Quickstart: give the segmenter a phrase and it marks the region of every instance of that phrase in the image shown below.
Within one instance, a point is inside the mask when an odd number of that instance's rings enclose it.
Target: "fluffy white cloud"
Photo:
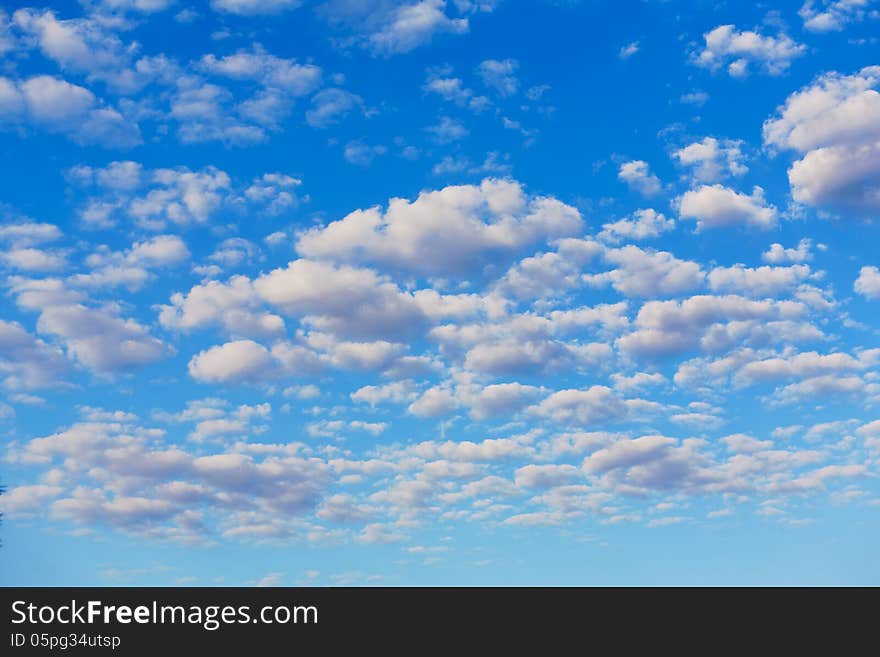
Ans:
[[[324,128],[336,124],[353,110],[364,105],[360,97],[346,90],[337,88],[328,88],[320,91],[312,98],[311,107],[306,113],[306,120],[309,125],[316,128]]]
[[[737,31],[736,27],[730,24],[719,26],[704,34],[705,46],[701,51],[695,54],[694,60],[698,65],[715,70],[724,67],[731,76],[740,77],[748,75],[750,63],[758,65],[769,75],[779,75],[787,71],[792,61],[806,53],[806,47],[793,41],[789,36],[782,34],[775,36],[763,35],[752,30]]]
[[[68,364],[61,350],[48,344],[29,333],[18,323],[0,320],[0,374],[3,378],[3,386],[8,390],[33,390],[61,385],[61,378],[69,369]]]
[[[438,387],[434,387],[427,390],[417,399],[409,405],[408,411],[414,415],[421,417],[441,417],[451,414],[459,405],[452,392],[446,389]]]
[[[252,285],[260,298],[291,316],[305,316],[307,323],[321,330],[354,337],[381,337],[409,335],[424,323],[425,316],[411,295],[403,292],[393,283],[379,276],[371,270],[300,259],[289,263],[287,267],[276,269],[256,279]]]
[[[49,132],[62,134],[79,144],[94,144],[114,148],[129,148],[141,143],[140,131],[137,125],[128,121],[117,110],[103,104],[88,89],[48,75],[40,75],[21,81],[0,77],[0,125],[28,124]]]
[[[877,163],[880,144],[880,66],[869,66],[848,77],[835,72],[824,74],[812,84],[789,96],[775,117],[768,119],[763,126],[764,142],[771,147],[794,150],[804,156],[789,169],[789,179],[795,200],[823,209],[869,214],[880,208],[880,167]]]
[[[512,59],[498,60],[491,59],[481,62],[478,67],[477,71],[484,84],[489,87],[502,96],[511,96],[515,94],[519,87],[519,82],[516,76],[516,72],[518,68],[518,62]]]
[[[681,165],[691,168],[694,179],[700,182],[709,183],[717,182],[729,176],[742,176],[749,170],[743,162],[745,157],[742,151],[743,142],[739,140],[719,140],[713,137],[706,137],[701,141],[692,143],[674,152],[673,156]]]
[[[577,234],[583,225],[580,214],[576,209],[550,197],[529,197],[520,184],[512,181],[486,179],[479,185],[450,186],[437,191],[422,192],[414,201],[396,198],[391,200],[384,212],[378,207],[353,212],[340,220],[300,234],[296,247],[300,254],[313,258],[325,258],[343,262],[376,263],[417,273],[440,275],[474,273],[484,266],[487,256],[508,254],[535,242]]]
[[[190,375],[197,380],[205,382],[251,382],[265,379],[275,365],[274,361],[268,349],[252,340],[240,340],[213,347],[194,356],[188,364]]]
[[[280,58],[257,48],[251,51],[241,50],[233,54],[220,57],[211,54],[205,55],[198,61],[198,67],[204,72],[237,80],[250,80],[258,82],[266,87],[281,90],[295,97],[305,95],[315,90],[321,81],[322,69],[314,64],[300,64],[296,60]],[[264,6],[270,3],[259,3]]]
[[[748,342],[751,338],[770,342],[798,337],[786,333],[798,327],[789,323],[801,321],[807,310],[801,303],[791,301],[753,300],[735,295],[718,296],[700,295],[680,301],[649,301],[641,307],[635,319],[633,331],[621,336],[615,344],[626,353],[649,358],[665,355],[685,352],[699,346],[705,349],[728,349],[732,346]],[[733,336],[726,335],[725,328],[737,328]],[[806,334],[814,338],[822,334],[814,331]]]
[[[860,269],[860,273],[854,284],[854,290],[863,296],[868,299],[875,299],[880,298],[880,269],[875,266],[865,266]]]
[[[229,333],[244,336],[263,336],[280,334],[284,329],[284,322],[282,318],[261,309],[251,281],[244,276],[234,276],[225,283],[211,281],[193,287],[188,294],[176,293],[170,298],[170,305],[161,306],[159,321],[164,327],[176,330],[187,331],[213,325],[222,325]]]
[[[137,70],[133,63],[133,54],[137,49],[128,47],[114,32],[107,22],[91,17],[60,20],[52,10],[20,9],[13,13],[12,23],[21,35],[24,43],[39,49],[45,57],[57,63],[63,70],[86,75],[89,81],[100,80],[108,84],[113,91],[129,94],[139,91],[147,81]]]
[[[761,187],[755,187],[751,195],[740,193],[719,184],[702,186],[697,189],[688,191],[677,200],[680,218],[696,220],[698,230],[717,228],[744,224],[767,230],[777,225],[778,212],[774,206],[767,204]]]
[[[47,223],[39,223],[25,220],[19,222],[0,225],[0,240],[17,247],[28,247],[56,241],[62,237],[62,232],[56,225]]]
[[[20,308],[39,312],[37,323],[37,333],[55,336],[63,343],[68,356],[95,373],[109,375],[119,372],[127,372],[161,359],[169,353],[168,347],[158,339],[151,335],[147,327],[133,319],[120,316],[118,307],[113,305],[94,307],[85,304],[83,296],[56,279],[37,280],[15,279],[10,286]]]
[[[452,18],[446,14],[446,0],[420,0],[411,4],[407,3],[400,4],[390,10],[376,29],[367,38],[370,47],[378,53],[387,54],[407,52],[430,41],[435,34],[442,33],[462,34],[469,30],[468,18]]]
[[[211,0],[211,5],[216,11],[244,16],[273,15],[298,7],[302,4],[301,0]]]
[[[188,261],[191,254],[182,239],[176,235],[159,235],[140,242],[136,242],[128,249],[123,252],[115,252],[103,247],[99,248],[85,260],[91,271],[70,276],[68,281],[72,286],[94,288],[124,286],[131,290],[139,290],[153,275],[152,270],[178,265]]]
[[[649,197],[656,196],[662,192],[662,184],[657,176],[650,172],[650,168],[647,162],[640,160],[633,160],[621,164],[618,171],[618,178],[643,195]]]
[[[295,205],[297,201],[294,191],[301,183],[298,179],[278,172],[267,173],[255,178],[248,184],[236,184],[226,172],[213,166],[194,170],[184,167],[149,169],[135,161],[115,161],[104,167],[76,166],[68,170],[67,177],[77,188],[90,193],[80,211],[81,221],[94,227],[106,228],[114,225],[119,218],[126,218],[149,230],[163,230],[170,224],[181,226],[208,223],[222,208],[237,211],[256,209],[271,215],[278,214]]]
[[[812,240],[808,238],[803,238],[798,243],[797,247],[793,248],[787,248],[778,243],[773,243],[766,252],[762,253],[762,261],[776,265],[788,263],[800,263],[812,260],[812,254],[811,250],[813,246]]]
[[[84,0],[83,4],[96,6],[106,10],[124,12],[129,11],[147,14],[164,11],[175,4],[177,0]]]
[[[639,241],[658,237],[663,233],[673,230],[675,226],[674,220],[666,218],[663,214],[651,209],[641,209],[634,212],[631,218],[625,218],[617,221],[604,224],[598,236],[601,240],[612,243],[618,243],[626,240]]]
[[[627,415],[628,407],[611,389],[604,386],[597,385],[583,390],[571,389],[554,392],[530,410],[537,415],[545,417],[562,424],[575,424],[579,426],[585,426],[601,424],[620,419]]]
[[[0,258],[7,267],[27,272],[52,272],[64,269],[67,264],[65,256],[61,253],[35,248],[16,248],[0,253]]]
[[[834,210],[852,211],[861,214],[870,214],[880,207],[880,141],[854,146],[820,148],[809,152],[800,160],[796,161],[788,172],[791,185],[793,198],[797,201],[818,207]]]
[[[842,30],[849,24],[864,20],[866,15],[877,16],[877,10],[871,10],[870,6],[874,4],[874,0],[807,0],[798,12],[804,22],[804,28],[810,31],[822,33]]]
[[[617,249],[609,249],[604,252],[603,258],[617,267],[609,272],[593,275],[584,275],[584,280],[593,285],[609,283],[618,291],[626,296],[643,297],[670,296],[697,289],[704,284],[705,274],[698,263],[678,259],[669,252],[644,250],[634,245],[628,245]]]
[[[784,293],[789,293],[812,275],[809,267],[805,265],[794,265],[787,267],[777,267],[763,266],[755,268],[749,268],[739,264],[731,267],[716,267],[709,274],[708,279],[710,288],[716,292],[729,292],[758,297],[771,296],[777,296]]]

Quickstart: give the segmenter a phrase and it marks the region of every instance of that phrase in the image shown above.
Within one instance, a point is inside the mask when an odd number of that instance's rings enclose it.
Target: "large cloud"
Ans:
[[[869,66],[849,76],[834,72],[823,75],[810,85],[789,96],[776,115],[765,122],[763,130],[765,144],[773,148],[792,150],[802,155],[788,171],[793,196],[797,201],[829,211],[869,215],[880,208],[880,94],[880,66]]]
[[[393,198],[384,212],[379,208],[359,210],[323,228],[312,229],[300,235],[296,246],[300,254],[313,258],[324,258],[347,263],[373,263],[425,275],[459,275],[478,272],[492,255],[509,255],[528,245],[551,239],[579,234],[582,226],[580,215],[576,209],[550,197],[529,197],[518,182],[488,179],[478,185],[450,186],[437,191],[423,192],[413,201]]]

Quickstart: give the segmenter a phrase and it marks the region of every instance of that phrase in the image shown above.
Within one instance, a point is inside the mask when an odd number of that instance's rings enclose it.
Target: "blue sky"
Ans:
[[[765,4],[639,0],[616,2],[448,1],[85,0],[38,6],[9,2],[0,13],[0,281],[0,419],[4,518],[1,570],[3,584],[880,584],[877,556],[880,458],[880,277],[876,218],[880,210],[880,3],[870,0],[826,0]]]

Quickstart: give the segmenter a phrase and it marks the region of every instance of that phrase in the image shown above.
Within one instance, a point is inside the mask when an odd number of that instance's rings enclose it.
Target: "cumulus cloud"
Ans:
[[[311,107],[306,113],[306,122],[311,126],[317,128],[324,128],[338,123],[355,109],[363,107],[363,100],[355,94],[340,88],[326,88],[314,95],[311,102]]]
[[[785,300],[753,300],[737,295],[716,296],[700,295],[677,301],[649,301],[642,305],[636,317],[632,331],[618,338],[616,345],[625,352],[648,358],[685,352],[702,345],[705,349],[730,348],[732,337],[735,345],[746,342],[752,337],[761,340],[782,340],[798,336],[783,334],[782,329],[794,330],[807,311],[801,303]],[[736,327],[735,336],[727,336],[725,329]],[[822,334],[813,331],[806,334],[814,338]],[[771,327],[778,329],[775,333],[767,334]]]
[[[519,82],[516,76],[516,72],[518,68],[518,62],[512,59],[498,60],[491,59],[481,62],[478,67],[477,71],[484,84],[489,87],[501,96],[513,96],[518,90],[519,86]]]
[[[573,389],[556,391],[529,410],[534,413],[562,424],[575,424],[579,426],[592,426],[602,424],[625,417],[628,412],[628,407],[611,389],[604,386],[597,385],[583,390]]]
[[[80,145],[95,144],[110,148],[129,148],[142,143],[139,127],[125,118],[116,109],[104,104],[88,89],[49,75],[39,75],[21,81],[0,77],[0,127],[19,124],[28,125],[53,133],[61,133]]]
[[[468,18],[453,18],[446,14],[446,2],[442,0],[422,0],[411,4],[400,4],[389,11],[386,17],[381,21],[380,26],[367,37],[368,43],[373,50],[382,54],[389,54],[406,52],[431,41],[434,35],[444,33],[460,34],[469,31]]]
[[[834,72],[822,75],[813,83],[790,95],[775,116],[765,121],[763,128],[764,143],[773,148],[792,150],[803,156],[789,168],[789,180],[794,200],[826,210],[868,215],[880,208],[880,169],[877,164],[880,145],[880,67],[870,66],[849,76]]]
[[[277,214],[297,204],[293,190],[301,184],[300,180],[278,172],[267,173],[257,177],[248,184],[236,184],[228,173],[211,165],[197,170],[184,167],[149,169],[134,161],[114,161],[104,167],[81,165],[68,169],[67,176],[77,191],[84,191],[88,193],[80,210],[80,220],[93,227],[104,228],[113,226],[121,217],[149,230],[164,230],[168,225],[183,226],[208,223],[222,208],[231,210],[256,209],[269,214]]]
[[[440,190],[423,192],[413,201],[396,198],[390,201],[385,211],[377,207],[356,211],[322,228],[311,229],[300,234],[297,243],[298,253],[311,258],[325,258],[343,262],[376,263],[416,273],[440,275],[472,273],[485,264],[487,257],[513,253],[527,245],[544,240],[578,234],[582,225],[580,214],[576,209],[551,197],[529,196],[518,182],[504,180],[486,179],[479,185],[450,186]]]
[[[713,137],[706,137],[701,141],[692,143],[675,151],[672,156],[682,165],[691,169],[693,178],[699,182],[708,183],[717,182],[727,177],[744,175],[748,170],[747,166],[743,163],[745,157],[742,151],[743,142],[739,140],[719,140]]]
[[[192,358],[188,367],[191,376],[199,381],[210,382],[251,382],[270,378],[266,375],[274,368],[275,363],[268,349],[252,340],[238,340],[214,347],[199,353]]]
[[[677,200],[680,218],[697,221],[697,231],[739,225],[747,225],[766,230],[776,226],[778,211],[765,200],[763,189],[756,186],[751,195],[740,193],[719,184],[702,186],[694,190],[688,191]]]
[[[635,190],[644,196],[649,197],[656,196],[662,192],[662,184],[657,176],[650,172],[650,168],[647,162],[640,160],[633,160],[621,164],[618,171],[618,178]]]
[[[618,243],[625,240],[638,241],[656,238],[663,233],[673,230],[675,226],[674,220],[666,218],[663,214],[651,209],[642,209],[634,212],[631,218],[625,218],[617,221],[604,224],[598,238],[611,243]]]
[[[169,305],[160,306],[159,321],[164,327],[184,332],[212,325],[221,325],[232,335],[251,336],[268,336],[280,334],[285,326],[283,319],[277,315],[261,309],[251,281],[243,276],[234,276],[225,283],[217,281],[211,281],[195,286],[185,295],[179,292],[172,295]]]
[[[425,316],[411,295],[401,291],[396,285],[371,270],[300,259],[289,263],[287,267],[276,269],[256,279],[253,284],[257,295],[263,300],[291,316],[304,316],[307,323],[321,330],[352,337],[383,337],[409,335],[424,322]]]
[[[3,378],[3,387],[10,391],[33,390],[58,386],[69,369],[69,365],[61,350],[48,344],[32,335],[18,323],[0,320],[0,374]]]
[[[880,298],[880,269],[875,266],[865,266],[860,269],[859,275],[854,284],[854,290],[863,296],[868,299],[875,299]]]
[[[627,296],[644,297],[669,296],[697,289],[704,284],[705,274],[698,263],[678,259],[669,252],[644,250],[634,245],[629,245],[619,248],[606,250],[603,255],[604,260],[617,266],[606,274],[584,275],[584,279],[591,285],[611,284],[614,289]]]
[[[211,0],[211,5],[216,11],[244,16],[271,15],[279,14],[285,11],[298,7],[302,4],[300,0]]]
[[[871,10],[870,5],[874,4],[874,0],[807,0],[802,6],[798,13],[803,20],[804,28],[812,32],[824,33],[844,30],[847,25],[864,20],[866,16],[871,15],[876,16],[876,10]]]
[[[766,266],[751,268],[739,264],[731,267],[716,267],[709,273],[708,278],[709,285],[712,290],[718,292],[731,292],[756,297],[775,296],[790,292],[811,276],[811,269],[805,265],[794,265],[786,267],[774,267]]]
[[[724,67],[732,77],[743,77],[749,73],[749,65],[754,64],[770,75],[780,75],[787,71],[793,60],[803,55],[806,51],[806,46],[797,43],[784,33],[776,36],[764,35],[751,30],[738,31],[734,25],[729,24],[716,27],[703,35],[705,43],[704,48],[695,54],[694,61],[700,66],[714,70]]]
[[[776,243],[771,244],[768,250],[762,254],[762,260],[770,264],[801,263],[812,260],[812,253],[813,241],[808,238],[802,238],[795,248],[786,248],[782,244]]]
[[[319,7],[318,12],[332,24],[349,32],[351,36],[341,41],[346,44],[357,44],[367,48],[375,54],[385,56],[408,52],[430,42],[437,34],[465,34],[469,29],[468,16],[451,14],[446,0],[396,0],[389,2],[350,3],[345,0],[330,0]],[[469,4],[454,3],[461,15],[469,9]],[[491,4],[486,4],[486,9],[491,10]]]

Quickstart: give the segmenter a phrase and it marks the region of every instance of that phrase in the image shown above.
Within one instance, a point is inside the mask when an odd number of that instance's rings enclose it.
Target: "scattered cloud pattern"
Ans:
[[[0,364],[4,547],[20,565],[20,584],[51,584],[28,552],[47,539],[73,556],[65,582],[217,583],[218,563],[234,584],[451,582],[529,583],[520,564],[534,565],[539,584],[557,576],[540,556],[556,550],[569,583],[655,581],[660,557],[634,553],[660,536],[681,546],[687,563],[722,530],[750,553],[768,551],[778,532],[844,533],[860,545],[876,541],[880,464],[880,259],[876,251],[880,188],[880,58],[876,2],[816,0],[770,15],[746,6],[679,15],[672,3],[640,3],[650,16],[637,33],[622,11],[592,3],[512,9],[503,3],[431,0],[302,3],[295,0],[213,0],[197,9],[162,0],[97,0],[59,9],[14,5],[0,11],[0,142],[8,167],[0,209]],[[530,11],[558,27],[546,56],[529,49]],[[718,581],[719,573],[668,566],[671,582]],[[755,562],[740,554],[726,568],[760,582]],[[162,546],[163,564],[136,550],[122,557],[111,546]],[[812,582],[816,574],[787,563],[785,581]],[[858,547],[845,540],[828,559],[845,562]],[[878,573],[866,565],[847,582],[877,581]],[[556,66],[576,42],[585,60]],[[603,563],[608,581],[583,562]]]

